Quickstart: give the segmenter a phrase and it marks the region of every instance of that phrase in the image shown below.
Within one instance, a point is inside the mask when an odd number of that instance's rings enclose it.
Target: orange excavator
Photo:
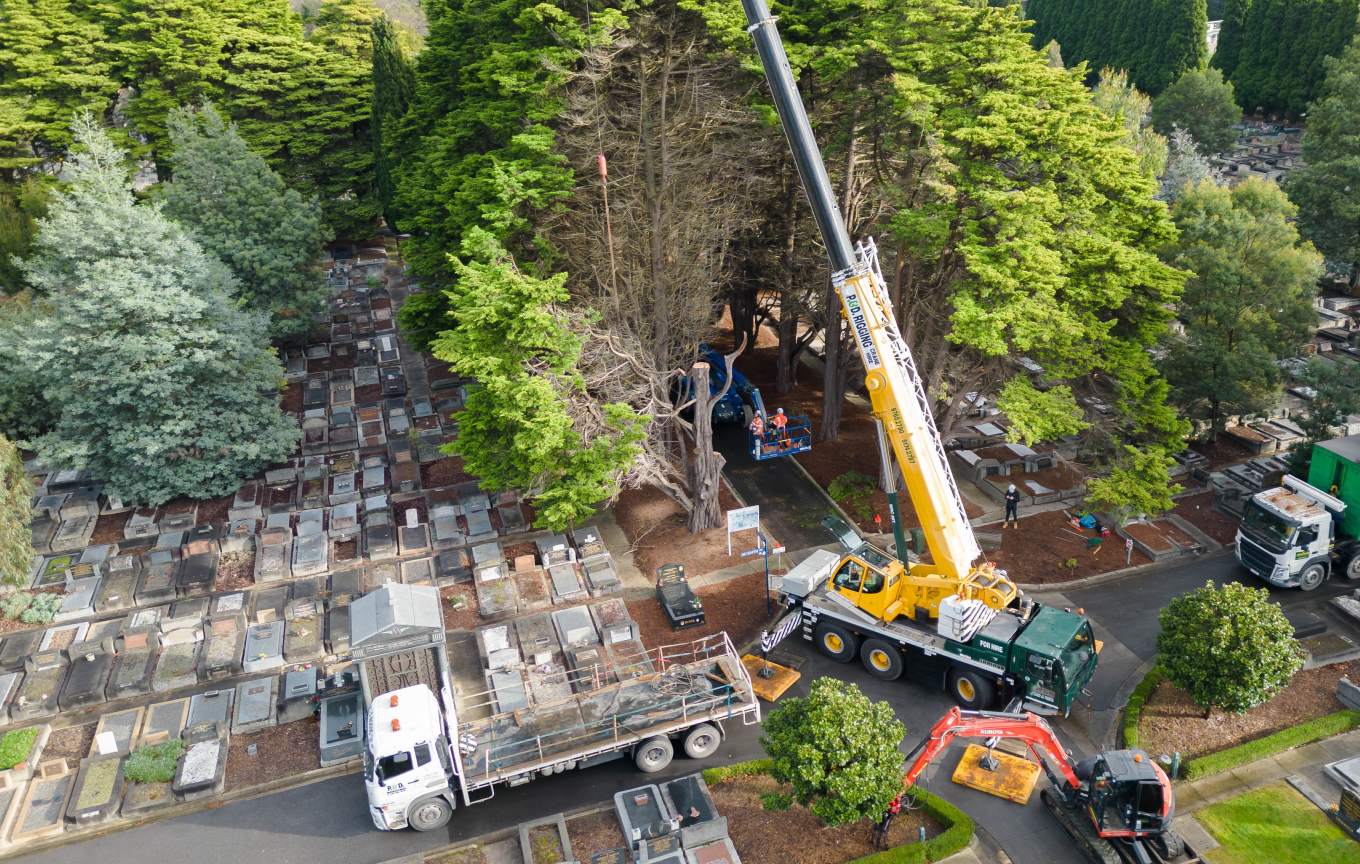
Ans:
[[[932,729],[908,757],[909,767],[903,779],[905,789],[911,787],[923,770],[946,750],[955,738],[987,739],[989,748],[1002,737],[1022,740],[1048,776],[1053,788],[1040,791],[1043,804],[1091,864],[1153,864],[1168,862],[1185,854],[1184,842],[1171,827],[1175,803],[1170,779],[1145,751],[1134,749],[1103,752],[1074,763],[1044,718],[1028,712],[1021,713],[966,711],[954,706]],[[997,760],[989,751],[980,767],[996,771]]]

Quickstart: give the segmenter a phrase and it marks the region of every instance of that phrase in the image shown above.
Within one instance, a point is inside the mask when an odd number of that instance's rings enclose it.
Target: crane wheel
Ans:
[[[860,651],[860,658],[865,668],[874,676],[883,680],[894,680],[901,676],[903,669],[903,665],[900,651],[882,640],[876,639],[870,639],[865,641]]]
[[[837,662],[846,663],[857,656],[859,646],[858,639],[846,629],[834,623],[824,622],[818,626],[815,632],[815,639],[823,654]]]
[[[950,692],[957,703],[966,710],[985,710],[990,707],[995,697],[995,688],[991,681],[970,670],[956,669],[950,675]]]

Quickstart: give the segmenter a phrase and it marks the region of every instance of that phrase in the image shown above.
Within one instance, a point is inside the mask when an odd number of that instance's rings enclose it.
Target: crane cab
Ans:
[[[1006,608],[1020,595],[1016,586],[986,564],[961,579],[933,572],[925,564],[910,568],[881,549],[866,542],[859,545],[842,559],[834,571],[831,581],[832,590],[865,612],[888,623],[903,615],[926,624],[939,616],[939,603],[943,598],[956,595],[979,599],[994,609]]]

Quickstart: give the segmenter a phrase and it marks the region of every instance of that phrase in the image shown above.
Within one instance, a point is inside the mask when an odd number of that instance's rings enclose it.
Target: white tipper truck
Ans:
[[[526,701],[513,711],[500,711],[496,692],[455,693],[437,588],[392,583],[351,603],[351,655],[356,663],[367,709],[364,725],[364,777],[371,820],[379,830],[433,830],[446,825],[458,803],[469,805],[493,798],[496,785],[518,786],[540,777],[630,756],[644,773],[662,770],[669,764],[677,744],[692,758],[705,758],[718,751],[727,721],[740,719],[746,726],[760,723],[760,710],[746,670],[725,633],[688,643],[645,650],[635,637],[602,644],[600,663],[560,675],[548,688],[525,688]],[[555,698],[537,699],[535,693],[553,693]]]
[[[1298,478],[1285,475],[1281,486],[1263,490],[1252,496],[1245,506],[1235,540],[1235,552],[1238,561],[1251,572],[1277,586],[1314,590],[1331,575],[1343,575],[1350,579],[1360,579],[1360,548],[1347,528],[1347,503]],[[1320,444],[1315,447],[1314,464],[1319,461]]]

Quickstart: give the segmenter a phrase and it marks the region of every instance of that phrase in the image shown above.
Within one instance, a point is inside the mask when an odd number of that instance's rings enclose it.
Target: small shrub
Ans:
[[[0,599],[0,610],[6,619],[16,619],[32,604],[34,596],[31,592],[20,591]]]
[[[774,761],[770,759],[761,759],[724,766],[704,769],[702,773],[704,779],[707,784],[712,785],[737,777],[765,775],[769,773]]]
[[[874,512],[871,496],[878,482],[873,478],[855,471],[851,471],[837,477],[828,487],[828,492],[835,502],[842,503],[861,520],[873,518]]]
[[[1163,675],[1159,667],[1155,667],[1150,670],[1131,695],[1125,709],[1124,724],[1124,746],[1129,749],[1139,747],[1137,730],[1142,708],[1145,703],[1162,679]]]
[[[40,594],[33,595],[31,604],[19,615],[21,622],[28,624],[48,624],[52,622],[63,601],[63,596],[54,594]]]
[[[130,755],[124,768],[124,776],[128,779],[139,783],[168,782],[173,780],[178,762],[188,748],[182,739],[172,739],[164,743],[157,745],[143,746]]]
[[[0,738],[0,770],[7,770],[25,761],[39,733],[38,727],[29,727],[24,729],[9,731]]]

